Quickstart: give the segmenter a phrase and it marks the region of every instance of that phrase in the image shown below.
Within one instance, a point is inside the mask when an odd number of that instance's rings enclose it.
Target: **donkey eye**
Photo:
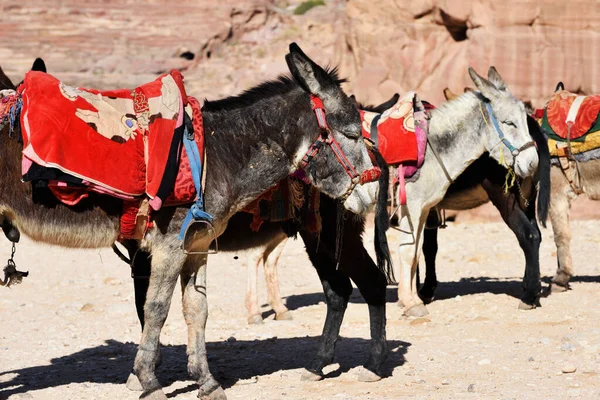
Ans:
[[[517,127],[515,123],[511,121],[506,120],[508,121],[503,121],[503,123],[507,125],[515,128]]]

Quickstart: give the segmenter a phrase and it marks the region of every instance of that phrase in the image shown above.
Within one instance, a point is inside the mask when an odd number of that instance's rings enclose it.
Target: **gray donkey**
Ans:
[[[236,97],[205,103],[202,112],[206,134],[207,174],[205,189],[205,210],[214,216],[216,234],[220,235],[225,229],[229,218],[289,174],[297,170],[301,161],[318,137],[325,136],[336,141],[356,173],[360,174],[373,167],[361,133],[360,116],[353,103],[342,90],[336,71],[326,71],[307,57],[296,44],[291,44],[286,60],[292,76],[264,83]],[[134,371],[143,387],[143,399],[167,399],[155,374],[160,333],[167,316],[177,279],[181,277],[184,317],[188,326],[188,371],[199,384],[199,398],[225,399],[224,391],[210,373],[207,362],[204,333],[207,317],[206,288],[206,255],[185,255],[178,235],[190,206],[163,208],[155,214],[155,225],[138,245],[152,255],[151,276],[144,312],[145,323],[134,365]],[[5,129],[0,136],[0,213],[6,223],[35,240],[62,246],[83,248],[110,247],[119,235],[120,200],[92,193],[73,209],[49,198],[40,203],[33,200],[31,185],[21,183],[21,142],[11,139]],[[348,172],[330,146],[322,146],[320,152],[310,159],[305,168],[307,179],[322,192],[334,198],[341,198],[345,208],[356,214],[365,214],[375,202],[378,188],[376,181],[357,186],[357,179],[351,179]],[[324,104],[328,131],[320,128],[311,106],[310,95],[318,96]],[[207,251],[213,236],[204,230],[195,230],[190,250]]]
[[[449,187],[463,172],[471,164],[486,152],[494,159],[512,169],[518,176],[525,178],[533,175],[538,165],[538,155],[528,130],[527,117],[524,105],[509,92],[504,82],[494,67],[490,67],[487,80],[479,75],[469,67],[470,76],[479,91],[466,93],[436,109],[432,110],[429,125],[428,148],[423,166],[417,179],[406,183],[407,204],[400,208],[399,227],[400,231],[398,289],[399,301],[404,307],[404,314],[412,316],[421,316],[429,313],[417,293],[416,272],[423,241],[423,231],[430,209],[441,201]]]

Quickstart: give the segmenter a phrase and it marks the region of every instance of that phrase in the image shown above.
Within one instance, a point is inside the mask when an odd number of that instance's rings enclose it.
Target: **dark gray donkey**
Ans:
[[[349,163],[359,175],[373,167],[361,134],[360,116],[353,103],[342,90],[336,71],[326,71],[309,59],[296,44],[292,44],[286,60],[293,76],[265,83],[238,96],[204,104],[202,111],[206,134],[207,176],[205,191],[206,211],[213,215],[216,234],[220,235],[226,228],[229,218],[283,178],[297,170],[303,157],[321,135],[335,139]],[[188,371],[200,385],[199,398],[224,399],[224,391],[209,371],[206,355],[204,330],[207,318],[206,287],[206,255],[185,255],[178,235],[190,206],[164,208],[155,214],[155,226],[138,245],[152,255],[152,271],[144,313],[145,323],[133,369],[144,390],[141,399],[167,399],[155,375],[160,333],[167,316],[177,279],[181,275],[184,317],[188,326]],[[34,203],[31,185],[21,183],[21,144],[4,132],[0,136],[0,213],[5,224],[12,226],[35,240],[68,247],[110,247],[118,237],[120,200],[92,194],[75,207],[68,207],[55,200]],[[323,146],[305,167],[307,179],[325,194],[343,200],[344,207],[355,214],[364,214],[376,202],[377,182],[357,185],[330,146]],[[321,130],[311,106],[311,95],[319,97],[324,105],[329,131]],[[202,229],[194,233],[191,249],[202,251],[208,249],[213,237]]]

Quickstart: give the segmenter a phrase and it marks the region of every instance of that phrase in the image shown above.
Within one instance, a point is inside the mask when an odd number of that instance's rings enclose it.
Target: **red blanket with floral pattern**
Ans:
[[[82,179],[84,183],[101,191],[123,198],[134,198],[145,194],[151,199],[150,205],[157,210],[172,190],[175,172],[169,174],[170,182],[164,182],[169,166],[173,170],[177,169],[178,155],[181,149],[181,134],[177,138],[176,129],[182,127],[184,99],[187,103],[181,75],[176,71],[163,75],[154,81],[131,90],[125,89],[102,91],[69,87],[50,75],[32,70],[26,76],[20,90],[23,100],[21,119],[24,144],[24,175],[33,163],[45,167],[56,168],[68,174]]]

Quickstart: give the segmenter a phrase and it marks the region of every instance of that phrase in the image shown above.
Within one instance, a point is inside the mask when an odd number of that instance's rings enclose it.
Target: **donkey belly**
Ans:
[[[218,237],[218,245],[220,251],[241,251],[265,245],[272,241],[276,237],[282,234],[282,227],[280,222],[274,222],[264,221],[257,232],[253,231],[250,227],[253,218],[252,214],[243,212],[238,212],[229,220],[227,228],[222,235]]]
[[[0,213],[12,223],[19,231],[35,241],[71,248],[95,248],[110,247],[116,240],[119,234],[119,220],[117,216],[108,214],[97,208],[89,210],[76,212],[65,206],[59,205],[53,208],[47,208],[37,205],[33,205],[27,210],[18,210],[8,207],[0,207]]]
[[[451,193],[447,193],[443,200],[438,205],[438,207],[450,210],[466,210],[474,208],[486,203],[489,201],[488,195],[480,184],[472,187]]]

